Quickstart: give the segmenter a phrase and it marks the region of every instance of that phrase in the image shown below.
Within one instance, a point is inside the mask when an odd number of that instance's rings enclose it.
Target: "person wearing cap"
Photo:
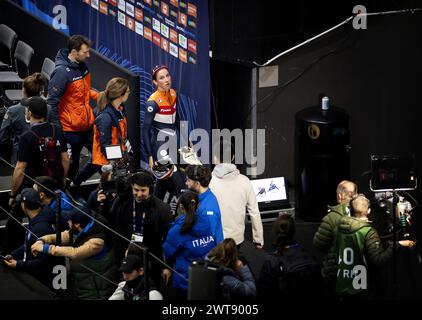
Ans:
[[[11,158],[11,162],[14,166],[17,161],[18,148],[19,142],[19,136],[29,129],[29,121],[26,119],[25,114],[26,100],[31,97],[35,96],[39,96],[42,94],[47,81],[45,77],[40,73],[35,73],[25,78],[23,82],[23,89],[22,87],[23,99],[18,104],[8,108],[1,124],[0,133],[0,145],[5,145],[13,141],[13,150]]]
[[[113,251],[113,241],[111,236],[107,229],[103,226],[109,224],[106,220],[99,216],[95,216],[95,220],[83,210],[77,208],[70,213],[68,223],[70,229],[61,233],[61,246],[56,245],[56,234],[49,234],[42,237],[32,245],[31,250],[34,255],[41,254],[46,254],[57,257],[66,257],[70,258],[70,270],[71,276],[70,280],[73,294],[79,299],[94,300],[107,299],[112,293],[115,287],[109,282],[115,280],[115,273]]]
[[[59,50],[55,59],[55,68],[51,76],[48,89],[48,97],[47,102],[51,109],[51,120],[62,128],[66,141],[70,146],[72,160],[68,178],[73,179],[79,171],[80,154],[83,147],[87,148],[91,153],[92,147],[92,142],[94,118],[93,109],[90,104],[90,99],[97,100],[98,93],[91,88],[91,76],[86,62],[90,56],[90,49],[91,43],[89,39],[81,35],[73,35],[68,39],[67,47]],[[87,162],[79,174],[83,176],[90,176],[96,172],[96,168],[92,166],[92,162]]]
[[[56,182],[52,177],[48,176],[37,176],[33,185],[34,190],[38,191],[43,205],[49,206],[55,216],[57,208],[57,204],[55,192],[59,192],[60,194],[61,200],[60,204],[61,208],[61,215],[63,222],[62,226],[62,230],[66,229],[68,218],[69,213],[73,210],[74,207],[70,199],[66,193],[59,189]]]
[[[45,285],[51,288],[53,276],[52,270],[55,264],[61,262],[45,254],[33,255],[31,251],[31,246],[41,237],[54,232],[53,226],[55,222],[51,209],[47,206],[43,206],[38,192],[31,188],[25,188],[16,198],[16,202],[20,204],[24,213],[28,217],[29,221],[25,235],[24,243],[10,254],[6,255],[4,262],[5,266],[29,273]]]
[[[46,120],[47,114],[47,105],[45,100],[37,95],[28,99],[27,105],[28,105],[26,116],[30,124],[30,129],[20,136],[18,151],[18,160],[13,173],[12,180],[9,203],[12,207],[15,196],[21,187],[24,180],[24,173],[32,177],[40,176],[44,174],[46,167],[44,155],[40,147],[40,141],[43,139],[51,139],[55,140],[55,152],[56,164],[61,167],[57,167],[57,176],[55,178],[59,184],[63,183],[68,171],[69,165],[69,160],[66,143],[64,139],[63,133],[57,125],[51,124]]]
[[[157,65],[152,72],[152,78],[153,82],[156,87],[156,91],[150,96],[147,102],[142,130],[142,137],[145,150],[148,161],[149,170],[151,171],[155,161],[161,158],[158,153],[161,145],[165,143],[163,138],[168,137],[171,141],[176,135],[176,130],[179,123],[179,119],[177,111],[177,95],[175,90],[171,88],[172,80],[167,66],[163,65]],[[158,141],[159,134],[160,136],[162,141]],[[177,137],[175,141],[177,143]]]
[[[118,271],[122,273],[124,281],[120,282],[117,288],[109,300],[146,300],[144,272],[144,263],[143,256],[139,255],[131,255],[126,256],[123,260],[121,265]],[[148,300],[164,300],[162,295],[152,281],[149,282],[149,293]]]

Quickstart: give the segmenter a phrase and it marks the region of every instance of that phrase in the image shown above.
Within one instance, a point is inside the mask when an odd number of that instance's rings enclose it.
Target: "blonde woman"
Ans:
[[[130,92],[128,81],[122,78],[113,78],[107,83],[106,90],[100,93],[98,100],[98,114],[95,119],[94,124],[94,134],[92,156],[92,161],[94,165],[102,166],[110,163],[109,162],[106,157],[105,147],[111,145],[119,145],[123,155],[127,149],[128,138],[127,131],[127,121],[124,110],[124,104],[128,99]]]

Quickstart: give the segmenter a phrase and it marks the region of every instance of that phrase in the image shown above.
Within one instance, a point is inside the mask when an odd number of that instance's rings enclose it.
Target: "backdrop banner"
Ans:
[[[168,65],[172,79],[172,86],[177,92],[179,98],[177,108],[180,119],[189,123],[189,132],[196,128],[201,128],[210,134],[210,86],[208,0],[143,0],[139,1],[129,0],[51,0],[47,1],[25,0],[14,0],[27,11],[35,15],[68,35],[82,34],[88,37],[93,43],[92,47],[103,55],[132,72],[140,76],[140,115],[142,127],[146,101],[155,89],[152,82],[151,71],[154,66],[160,64]],[[141,144],[141,158],[145,160],[144,149]]]

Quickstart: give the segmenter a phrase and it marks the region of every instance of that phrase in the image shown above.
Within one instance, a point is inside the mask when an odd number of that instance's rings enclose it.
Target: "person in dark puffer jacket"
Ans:
[[[218,264],[221,266],[220,273],[222,277],[222,289],[221,298],[224,300],[243,300],[256,298],[257,293],[255,281],[250,269],[238,257],[237,245],[232,238],[226,238],[215,247],[214,247],[207,256],[209,260]]]
[[[341,297],[345,298],[356,297],[362,298],[368,296],[368,268],[378,267],[384,264],[391,258],[393,251],[392,243],[388,243],[386,248],[382,247],[380,238],[376,230],[372,227],[368,217],[370,213],[370,201],[363,194],[359,194],[351,199],[350,204],[351,216],[345,216],[341,218],[338,226],[334,231],[334,235],[335,251],[337,259],[336,271],[336,294]],[[399,246],[410,247],[414,245],[413,241],[406,240],[398,241]]]
[[[295,223],[292,217],[288,216],[282,216],[273,223],[273,228],[275,252],[268,254],[261,270],[258,282],[258,296],[260,300],[293,299],[314,299],[318,297],[321,290],[321,277],[319,267],[314,257],[300,244],[294,239],[295,231]]]
[[[342,216],[349,216],[349,201],[357,192],[357,185],[350,181],[345,180],[340,182],[337,188],[337,199],[338,205],[334,206],[328,206],[328,214],[323,219],[313,239],[314,246],[325,253],[325,255],[323,259],[321,273],[331,291],[335,283],[336,273],[336,256],[333,245],[334,234],[334,230],[338,225]]]
[[[54,225],[55,221],[50,208],[41,204],[41,200],[38,192],[31,188],[26,188],[17,196],[16,200],[21,206],[25,214],[29,219],[28,228],[25,234],[25,238],[24,243],[10,254],[5,257],[3,263],[9,267],[14,268],[19,271],[27,272],[46,286],[53,290],[52,283],[54,276],[52,271],[55,265],[65,263],[61,259],[50,257],[45,254],[35,255],[31,253],[31,245],[36,242],[37,238],[45,235],[54,232]]]

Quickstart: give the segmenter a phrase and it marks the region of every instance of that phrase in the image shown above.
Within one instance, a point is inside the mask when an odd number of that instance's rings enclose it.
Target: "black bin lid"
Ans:
[[[300,111],[296,115],[296,119],[300,121],[315,123],[323,124],[327,124],[343,122],[349,122],[349,117],[348,113],[344,110],[338,107],[330,106],[330,110],[322,110],[320,106],[313,106],[315,107],[310,107]]]

